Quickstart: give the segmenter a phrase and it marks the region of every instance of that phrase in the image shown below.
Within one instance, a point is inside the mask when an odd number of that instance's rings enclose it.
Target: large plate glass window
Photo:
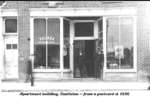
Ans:
[[[38,19],[34,19],[34,52],[35,56],[34,63],[34,68],[37,69],[59,69],[60,67],[60,21],[59,19],[49,18],[48,19],[42,18],[36,18]]]
[[[131,17],[112,17],[107,19],[107,26],[106,39],[106,43],[107,63],[107,68],[110,69],[132,69],[133,67],[133,54],[134,56],[133,48],[134,50],[133,41],[133,18]]]

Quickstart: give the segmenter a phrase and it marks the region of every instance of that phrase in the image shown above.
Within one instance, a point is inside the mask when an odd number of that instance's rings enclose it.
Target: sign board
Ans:
[[[119,59],[123,59],[124,57],[124,49],[122,45],[117,45],[119,46],[115,46],[115,58]]]
[[[34,43],[37,44],[47,44],[45,43],[50,44],[59,44],[60,40],[60,23],[59,19],[50,19],[52,18],[47,19],[47,20],[43,18],[44,19],[34,19]]]

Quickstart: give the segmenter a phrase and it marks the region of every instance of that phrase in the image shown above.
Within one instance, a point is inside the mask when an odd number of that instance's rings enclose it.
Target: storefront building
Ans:
[[[1,52],[2,66],[1,64],[2,69],[1,72],[3,81],[4,80],[16,79],[21,80],[26,80],[28,76],[27,77],[28,67],[27,62],[30,58],[32,62],[33,75],[36,81],[37,80],[70,79],[93,79],[116,81],[145,81],[147,80],[146,76],[150,74],[150,58],[149,51],[150,53],[149,44],[150,39],[149,36],[150,30],[148,21],[150,14],[147,12],[150,8],[149,2],[145,2],[119,1],[112,2],[104,1],[49,1],[7,1],[2,4],[1,8],[0,19],[1,35],[0,37],[2,45]]]

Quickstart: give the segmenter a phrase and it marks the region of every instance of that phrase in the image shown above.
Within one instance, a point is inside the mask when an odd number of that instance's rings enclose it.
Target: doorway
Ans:
[[[94,62],[95,43],[94,31],[95,21],[96,20],[77,20],[75,21],[74,22],[74,32],[73,49],[73,63],[74,78],[93,78],[95,77]]]
[[[74,77],[77,78],[94,78],[95,74],[94,65],[94,60],[95,44],[95,40],[75,40],[74,43]]]
[[[17,79],[18,77],[18,41],[17,37],[15,37],[11,36],[13,37],[9,36],[7,37],[5,37],[5,55],[4,59],[5,57],[4,63],[5,61],[5,78],[8,79]]]
[[[95,59],[99,59],[96,55],[97,48],[102,48],[99,50],[103,50],[103,43],[102,39],[103,27],[103,18],[101,17],[65,17],[66,21],[68,21],[67,23],[64,21],[66,28],[65,26],[64,30],[66,37],[63,38],[66,39],[65,43],[67,44],[67,39],[69,42],[69,53],[66,53],[66,55],[69,54],[69,58],[70,68],[73,72],[71,74],[73,78],[100,78],[102,77],[97,76],[102,74],[100,70],[104,68],[98,68],[101,63]],[[67,28],[67,24],[69,24],[68,26]],[[66,33],[69,32],[68,34]],[[64,59],[66,59],[65,57]],[[97,62],[99,63],[96,63]]]

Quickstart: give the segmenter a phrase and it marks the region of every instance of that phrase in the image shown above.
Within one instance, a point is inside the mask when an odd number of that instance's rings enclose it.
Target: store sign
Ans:
[[[53,36],[49,36],[45,37],[43,36],[38,38],[38,43],[46,43],[46,41],[49,43],[55,43],[55,37]]]
[[[34,43],[37,44],[47,44],[45,43],[52,44],[59,44],[60,40],[60,24],[59,19],[46,19],[48,20],[44,19],[34,19]],[[47,20],[47,24],[46,22]]]
[[[120,46],[115,46],[115,58],[120,59],[124,58],[124,49],[122,45],[118,45]]]
[[[40,37],[39,40],[42,41],[47,41],[45,40],[50,41],[54,41],[56,39],[52,36],[47,36],[49,37]]]

